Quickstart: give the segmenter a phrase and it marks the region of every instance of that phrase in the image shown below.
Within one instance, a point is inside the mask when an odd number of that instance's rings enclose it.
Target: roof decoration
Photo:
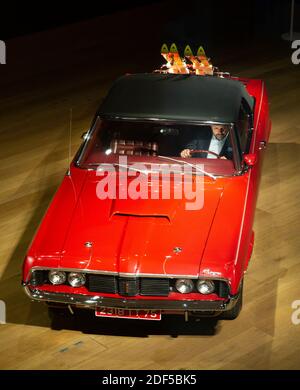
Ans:
[[[179,54],[175,43],[173,43],[170,48],[170,50],[169,50],[167,45],[163,44],[161,51],[162,56],[164,57],[167,62],[168,63],[164,65],[167,69],[167,72],[165,73],[184,74],[188,74],[189,72],[184,58],[181,58]]]
[[[213,75],[215,69],[206,55],[204,50],[202,46],[200,46],[197,52],[197,55],[194,55],[192,49],[188,44],[185,48],[183,57],[181,57],[178,51],[175,43],[172,43],[169,50],[167,44],[163,44],[161,49],[161,53],[167,63],[163,65],[158,72],[162,73],[185,74],[208,75]]]

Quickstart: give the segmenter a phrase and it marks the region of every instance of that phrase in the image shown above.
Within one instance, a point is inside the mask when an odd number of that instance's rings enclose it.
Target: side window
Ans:
[[[237,125],[237,127],[239,138],[239,144],[242,155],[248,153],[249,148],[251,140],[252,126],[252,122],[249,108],[249,112],[244,105],[245,104],[241,104]]]

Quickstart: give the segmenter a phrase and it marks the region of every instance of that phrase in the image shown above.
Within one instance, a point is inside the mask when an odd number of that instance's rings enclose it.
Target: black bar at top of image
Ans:
[[[100,385],[102,390],[105,386],[117,386],[121,385],[127,388],[136,388],[147,385],[157,386],[162,384],[167,385],[174,385],[197,386],[206,384],[213,385],[222,385],[226,384],[230,385],[279,384],[300,384],[300,371],[285,371],[245,370],[231,371],[225,370],[214,371],[208,370],[204,371],[200,370],[156,370],[152,371],[148,370],[102,370],[78,371],[70,370],[66,371],[42,370],[33,371],[29,370],[24,371],[19,370],[17,371],[0,371],[0,378],[1,388],[6,381],[10,386],[28,383],[50,384],[61,385],[65,384],[69,386],[73,384],[79,386]]]

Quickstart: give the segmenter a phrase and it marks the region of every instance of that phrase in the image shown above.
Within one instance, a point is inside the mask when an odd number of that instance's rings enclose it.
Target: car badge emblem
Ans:
[[[182,248],[180,247],[174,247],[173,251],[174,253],[178,253],[182,252]]]
[[[85,247],[90,248],[93,246],[92,242],[85,242],[84,245]]]

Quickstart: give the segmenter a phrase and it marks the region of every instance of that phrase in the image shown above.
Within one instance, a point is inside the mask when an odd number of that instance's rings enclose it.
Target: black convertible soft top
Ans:
[[[241,101],[244,98],[251,108],[253,107],[253,99],[246,90],[244,85],[239,81],[211,76],[184,75],[152,73],[134,74],[124,76],[116,80],[99,109],[99,116],[124,118],[151,119],[163,119],[179,121],[205,121],[227,123],[232,123],[237,120]]]

